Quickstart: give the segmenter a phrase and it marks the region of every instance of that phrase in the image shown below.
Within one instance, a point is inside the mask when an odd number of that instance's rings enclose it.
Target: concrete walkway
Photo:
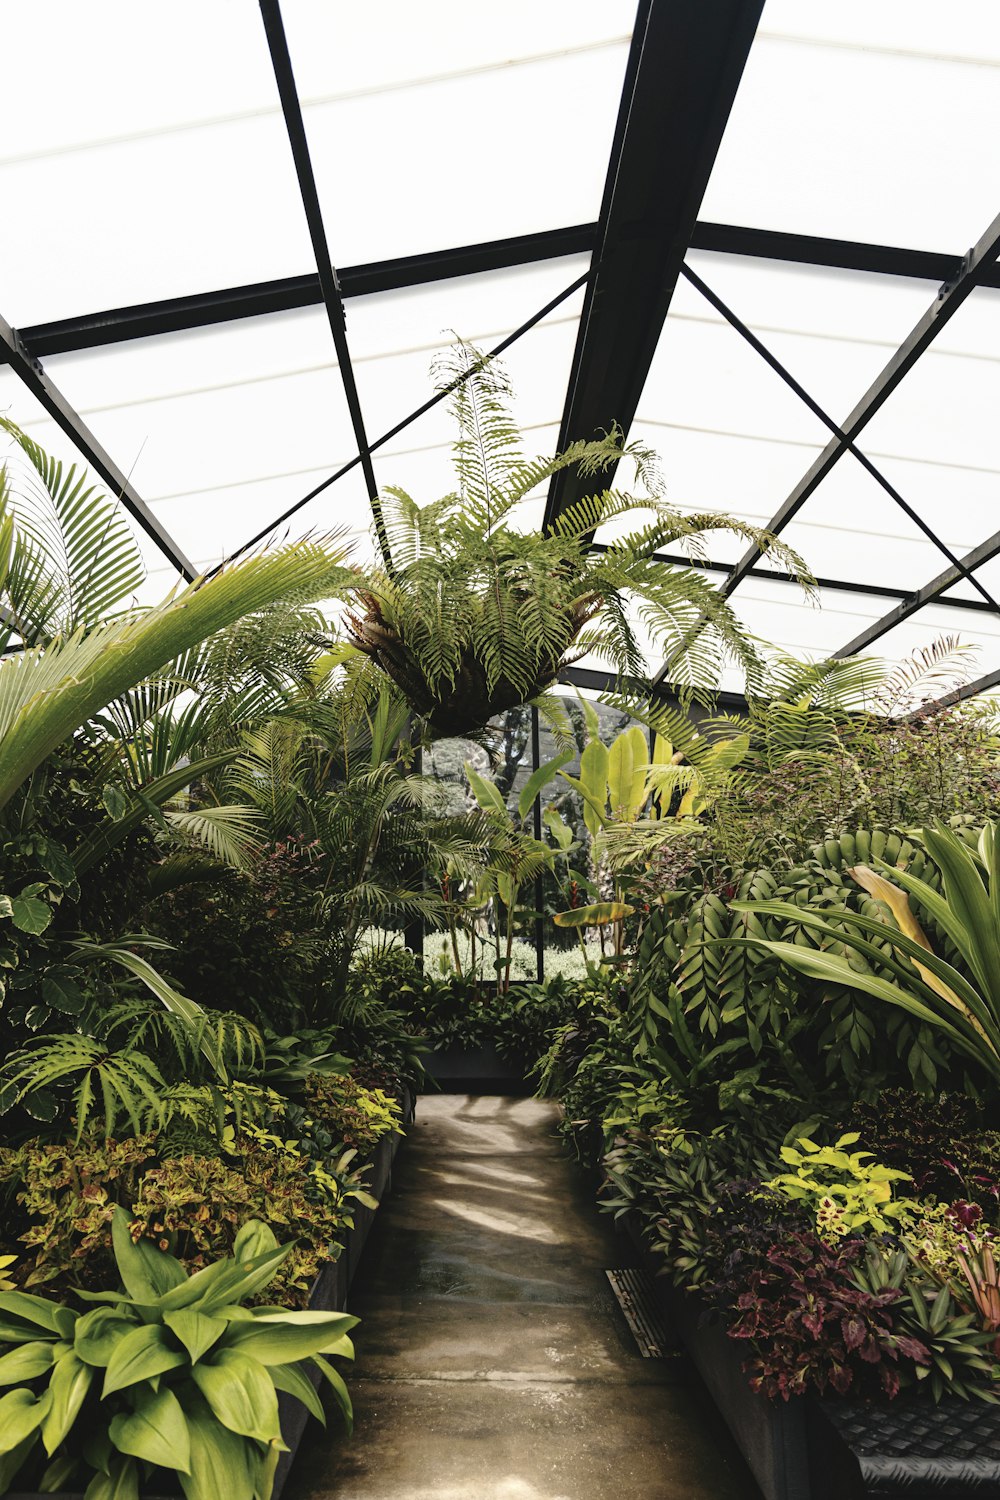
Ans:
[[[605,1269],[630,1264],[628,1247],[593,1206],[591,1188],[569,1164],[552,1131],[555,1107],[536,1100],[451,1095],[424,1097],[396,1165],[392,1195],[376,1219],[350,1309],[361,1318],[351,1387],[357,1418],[353,1440],[328,1439],[317,1426],[303,1447],[285,1494],[288,1500],[644,1500],[755,1500],[759,1493],[685,1361],[640,1358],[607,1284]]]

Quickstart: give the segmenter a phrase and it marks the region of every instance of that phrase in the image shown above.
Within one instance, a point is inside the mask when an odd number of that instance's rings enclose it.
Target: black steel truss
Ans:
[[[994,270],[1000,246],[1000,219],[998,215],[964,258],[952,278],[940,287],[937,297],[843,423],[840,434],[833,437],[769,522],[767,530],[780,533],[884,404],[916,362],[926,351],[990,269]],[[750,547],[733,570],[722,592],[729,596],[761,555],[759,548]]]
[[[336,352],[338,365],[384,564],[392,573],[392,560],[346,334],[346,321],[340,287],[331,258],[298,95],[284,29],[279,0],[260,0],[260,8],[315,259],[321,292]]]
[[[915,614],[927,604],[934,603],[938,606],[953,606],[965,609],[984,607],[982,601],[945,596],[945,591],[960,581],[963,574],[957,567],[951,566],[922,588],[904,596],[902,602],[863,630],[847,644],[836,651],[833,656],[841,659],[862,652],[889,631]],[[1000,554],[1000,532],[996,532],[961,559],[963,571],[973,571]]]
[[[700,0],[640,0],[600,217],[594,267],[581,319],[559,437],[560,451],[577,439],[590,439],[615,421],[627,432],[634,417],[761,13],[764,0],[720,0],[708,7]],[[607,482],[608,473],[587,478],[565,469],[552,478],[542,526],[547,530],[561,511]]]
[[[99,442],[84,421],[44,372],[40,363],[24,346],[16,331],[0,317],[0,355],[71,441],[84,459],[98,473],[143,530],[152,538],[163,554],[188,582],[194,579],[197,571],[165,527],[141,498],[127,477]]]
[[[963,260],[951,255],[699,221],[696,216],[755,31],[763,0],[719,0],[725,15],[694,0],[640,0],[599,223],[579,225],[333,271],[280,14],[279,0],[259,0],[317,264],[316,273],[126,307],[14,330],[0,320],[0,354],[184,577],[193,577],[194,566],[42,369],[41,357],[311,306],[326,305],[359,453],[239,550],[248,550],[349,470],[362,466],[377,523],[378,494],[370,455],[444,397],[439,392],[373,442],[368,441],[347,347],[344,305],[346,299],[592,251],[592,269],[497,346],[501,352],[586,281],[587,293],[563,415],[560,446],[618,422],[627,430],[636,410],[679,273],[690,277],[826,423],[832,440],[776,513],[769,528],[780,533],[847,450],[853,452],[948,558],[949,567],[916,592],[820,577],[819,588],[893,600],[894,606],[835,653],[840,658],[862,650],[930,603],[969,612],[1000,609],[974,572],[1000,552],[1000,531],[961,558],[953,554],[855,446],[855,439],[976,286],[1000,288],[1000,217]],[[688,249],[943,283],[935,301],[840,428],[683,262]],[[746,577],[793,583],[792,577],[761,566],[758,549],[749,549],[735,567],[710,560],[693,564],[726,577],[721,589],[728,597]],[[568,472],[552,482],[545,523],[585,490],[578,477]],[[998,685],[1000,674],[994,672],[946,697],[954,702]],[[610,686],[610,676],[573,668],[567,678],[586,686]],[[982,597],[963,600],[945,592],[964,577]],[[691,565],[690,558],[658,553],[663,565]],[[671,695],[662,671],[652,687],[656,695]]]

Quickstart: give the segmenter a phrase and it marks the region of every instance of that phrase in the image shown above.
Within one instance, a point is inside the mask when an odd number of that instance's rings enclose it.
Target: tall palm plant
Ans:
[[[641,444],[625,444],[617,427],[600,440],[578,441],[553,458],[527,458],[510,412],[511,387],[500,366],[462,344],[440,367],[441,380],[451,386],[457,371],[475,365],[472,376],[458,384],[451,401],[459,433],[453,449],[457,491],[423,507],[400,487],[383,493],[384,520],[395,567],[359,582],[348,622],[353,641],[395,684],[436,735],[457,736],[482,728],[492,716],[545,692],[566,663],[597,650],[624,679],[644,677],[648,670],[636,617],[660,653],[677,658],[676,679],[691,686],[711,686],[726,655],[753,667],[758,662],[754,644],[725,599],[695,567],[674,567],[655,560],[658,550],[680,544],[698,558],[706,532],[728,529],[805,578],[803,562],[778,539],[733,517],[713,512],[685,514],[664,504],[652,455]],[[519,529],[519,507],[556,473],[569,467],[590,478],[608,472],[622,460],[631,461],[644,494],[630,495],[610,487],[567,508],[546,534]],[[625,516],[644,517],[646,522],[599,553],[590,550],[595,530]]]

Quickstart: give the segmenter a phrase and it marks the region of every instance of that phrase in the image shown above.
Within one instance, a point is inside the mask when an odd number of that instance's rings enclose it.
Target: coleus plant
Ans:
[[[82,1310],[19,1291],[0,1292],[0,1385],[11,1387],[0,1399],[0,1493],[6,1493],[19,1475],[45,1493],[83,1482],[86,1500],[137,1500],[141,1490],[170,1483],[162,1471],[171,1471],[187,1500],[269,1500],[282,1443],[277,1392],[288,1391],[323,1421],[323,1409],[308,1373],[310,1362],[325,1376],[348,1423],[352,1409],[344,1381],[325,1356],[353,1356],[348,1334],[358,1319],[339,1313],[243,1305],[269,1283],[293,1246],[279,1247],[271,1230],[259,1220],[246,1223],[237,1235],[233,1254],[188,1276],[180,1262],[145,1238],[135,1241],[130,1217],[119,1207],[113,1221],[114,1251],[124,1290],[76,1293],[91,1308]]]

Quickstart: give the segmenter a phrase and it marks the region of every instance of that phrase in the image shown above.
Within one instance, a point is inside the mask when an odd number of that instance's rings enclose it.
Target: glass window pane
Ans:
[[[488,10],[451,0],[436,4],[432,14],[399,0],[376,7],[333,7],[297,0],[283,8],[329,240],[337,263],[351,264],[595,220],[600,207],[634,17],[634,0],[539,6],[520,0]]]
[[[930,0],[880,0],[880,4],[803,5],[800,0],[768,0],[702,208],[702,217],[710,220],[963,254],[997,214],[993,147],[1000,122],[1000,16],[990,0],[968,0],[946,12]]]

